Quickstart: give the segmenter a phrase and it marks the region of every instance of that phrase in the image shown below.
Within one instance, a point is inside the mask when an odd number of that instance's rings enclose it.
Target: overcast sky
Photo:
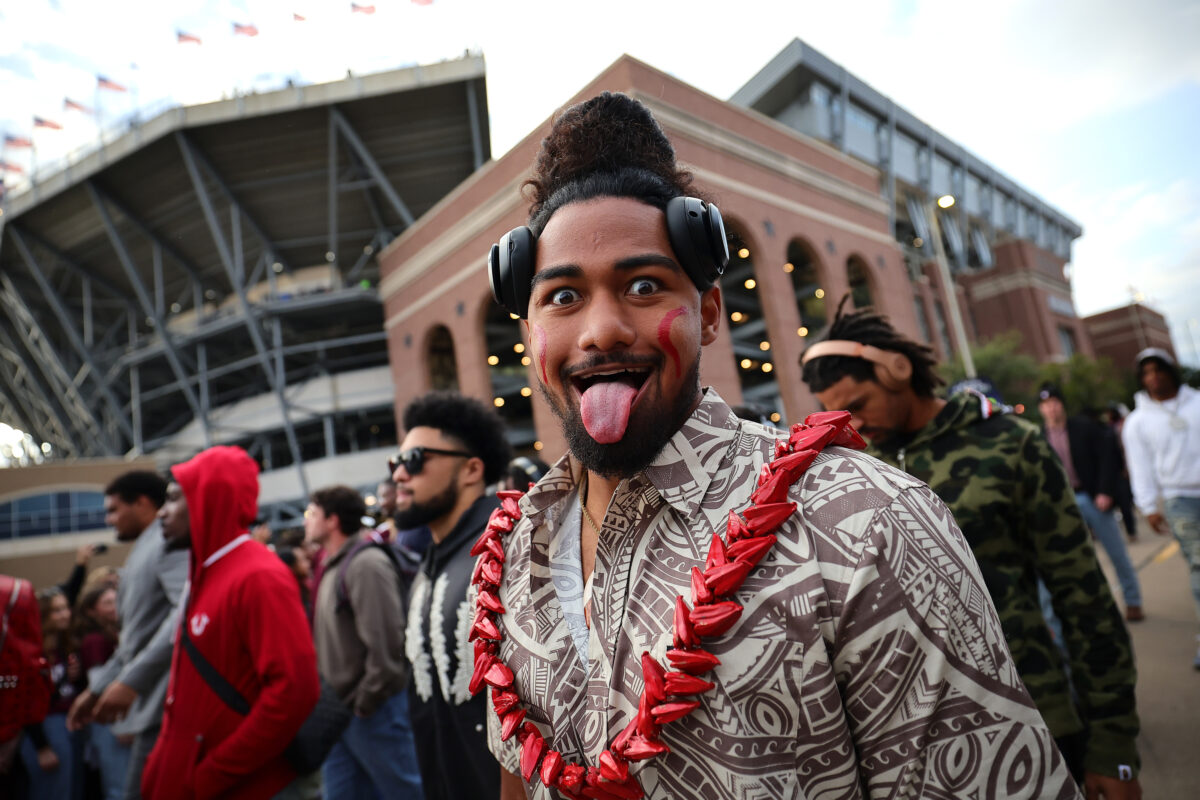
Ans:
[[[278,88],[287,78],[315,82],[457,56],[470,47],[486,56],[493,156],[502,154],[624,52],[725,100],[793,39],[799,37],[1080,223],[1085,235],[1074,243],[1072,263],[1075,305],[1083,315],[1125,304],[1135,291],[1169,318],[1177,351],[1186,363],[1200,365],[1200,72],[1200,0],[996,0],[987,4],[934,0],[843,2],[799,0],[609,0],[600,4],[545,0],[362,0],[375,14],[351,13],[351,3],[337,0],[0,0],[0,133],[35,137],[42,163],[95,138],[95,120],[62,107],[64,96],[99,110],[101,121],[114,121],[134,108],[207,101],[236,90]],[[97,73],[132,89],[127,93],[95,90]],[[0,158],[29,168],[29,151],[9,148]],[[34,114],[62,123],[62,131],[31,127]],[[233,22],[256,25],[258,37],[233,35]],[[177,30],[200,37],[202,44],[178,43]]]

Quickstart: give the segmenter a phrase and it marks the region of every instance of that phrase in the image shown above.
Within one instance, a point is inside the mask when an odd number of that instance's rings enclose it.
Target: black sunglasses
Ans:
[[[431,454],[435,455],[456,456],[471,458],[473,454],[463,451],[448,450],[421,446],[417,446],[406,450],[401,450],[388,459],[389,473],[394,473],[402,464],[409,476],[417,476],[423,469],[426,457]]]

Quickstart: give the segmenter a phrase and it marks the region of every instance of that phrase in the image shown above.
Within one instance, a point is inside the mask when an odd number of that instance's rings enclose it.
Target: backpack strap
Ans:
[[[346,575],[350,562],[359,554],[369,548],[376,548],[382,551],[391,563],[396,574],[401,597],[402,608],[407,606],[407,588],[419,567],[420,559],[412,551],[399,545],[394,546],[373,537],[355,542],[346,556],[339,565],[335,577],[336,607],[338,612],[350,606],[346,581]]]
[[[185,652],[201,677],[213,692],[232,710],[244,716],[250,713],[250,705],[245,699],[200,652],[187,634],[187,621],[185,617],[181,622],[181,632],[180,641]]]

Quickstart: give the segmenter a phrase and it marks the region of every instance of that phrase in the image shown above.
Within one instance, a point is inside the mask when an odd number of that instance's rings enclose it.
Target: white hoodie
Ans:
[[[1173,399],[1162,402],[1153,401],[1144,390],[1135,395],[1135,409],[1126,420],[1122,434],[1135,502],[1144,515],[1157,512],[1159,500],[1174,497],[1200,497],[1200,393],[1185,384]]]

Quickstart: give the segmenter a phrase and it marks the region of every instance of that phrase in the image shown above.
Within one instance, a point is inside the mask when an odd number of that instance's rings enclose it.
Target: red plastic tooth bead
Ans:
[[[729,514],[726,533],[726,537],[729,542],[733,542],[749,535],[749,531],[741,517],[735,510],[731,510]]]
[[[679,670],[693,674],[706,672],[721,664],[720,660],[714,655],[703,649],[684,650],[678,649],[672,649],[667,651],[666,655],[672,666]]]
[[[741,586],[749,572],[753,568],[753,564],[741,561],[732,561],[724,565],[708,569],[705,573],[704,578],[705,582],[716,596],[728,595]],[[695,611],[693,611],[693,627],[695,623]]]
[[[481,590],[477,596],[477,606],[489,612],[500,614],[506,613],[505,609],[494,592],[490,590]]]
[[[756,483],[756,487],[761,487],[770,481],[774,474],[773,465],[775,461],[769,461],[760,468]]]
[[[496,659],[487,670],[484,675],[484,681],[489,685],[496,689],[505,690],[509,689],[512,685],[514,678],[513,672],[506,665]]]
[[[497,538],[499,534],[490,529],[485,529],[484,532],[473,545],[469,552],[469,556],[477,557],[487,550],[487,545],[489,541]]]
[[[505,551],[502,543],[499,538],[491,538],[486,543],[486,549],[498,562],[503,563],[506,561]]]
[[[796,506],[794,502],[787,502],[752,506],[743,513],[751,536],[758,536],[768,533],[772,533],[795,512]]]
[[[799,450],[776,460],[771,465],[772,469],[778,474],[782,473],[787,475],[789,484],[796,482],[804,471],[809,467],[819,454],[817,450]]]
[[[714,683],[683,672],[669,672],[666,677],[665,683],[667,695],[691,695],[704,693],[714,688]]]
[[[585,770],[581,765],[570,763],[564,765],[560,773],[556,782],[556,787],[568,793],[578,793],[583,785]]]
[[[650,740],[640,736],[636,736],[630,739],[625,748],[625,758],[630,761],[640,761],[670,752],[669,747],[658,741]]]
[[[858,450],[866,449],[867,444],[857,430],[851,426],[848,425],[839,431],[833,440],[833,444]]]
[[[692,620],[695,633],[701,636],[718,636],[727,631],[740,617],[744,607],[734,601],[725,601],[710,605],[698,607],[692,611]]]
[[[677,648],[695,647],[699,642],[691,621],[690,612],[682,596],[677,596],[676,601],[674,619],[674,643]]]
[[[828,425],[822,424],[797,432],[793,432],[789,439],[789,446],[793,451],[810,450],[820,450],[828,444],[837,433],[837,429]]]
[[[661,725],[674,721],[690,713],[701,704],[699,701],[673,701],[656,705],[651,711],[657,723]]]
[[[637,733],[637,723],[636,715],[630,722],[613,741],[610,747],[613,753],[620,756],[624,756],[624,750],[628,743]]]
[[[498,534],[502,534],[511,532],[514,526],[513,518],[509,517],[498,510],[493,513],[485,529],[485,530],[494,532]]]
[[[850,422],[851,416],[850,412],[842,410],[835,410],[833,411],[816,412],[807,416],[804,421],[805,424],[813,427],[823,425],[829,425],[835,428],[840,428],[845,426]]]
[[[731,559],[751,565],[751,567],[756,566],[761,559],[776,544],[777,538],[774,534],[768,534],[763,536],[741,540],[730,546],[728,553]]]
[[[639,734],[649,739],[657,740],[660,728],[659,724],[655,721],[651,711],[652,707],[648,702],[646,696],[643,694],[639,703],[639,709],[635,720]]]
[[[503,573],[501,563],[489,554],[482,556],[481,575],[483,579],[497,586],[501,583]]]
[[[540,734],[536,732],[528,735],[522,744],[521,763],[521,773],[525,781],[529,782],[545,749],[545,740]]]
[[[606,791],[610,797],[615,797],[621,800],[639,800],[644,797],[644,792],[636,779],[632,775],[622,782],[610,782],[603,778],[597,787]]]
[[[474,623],[468,637],[468,641],[473,641],[478,638],[482,638],[490,640],[499,640],[501,636],[498,628],[485,609],[481,609],[477,614]]]
[[[561,754],[557,751],[551,749],[546,751],[543,757],[539,776],[543,785],[548,787],[553,786],[563,767],[563,760]]]
[[[486,653],[494,656],[498,654],[498,646],[497,642],[486,640],[478,637],[474,642],[474,657],[477,662],[481,655]]]
[[[521,514],[516,498],[511,496],[501,498],[502,505],[501,510],[511,518],[519,518]],[[498,492],[497,497],[500,497]]]
[[[697,605],[710,603],[714,600],[714,596],[704,579],[704,575],[698,567],[692,566],[691,571],[692,605]]]
[[[775,452],[775,458],[779,458],[783,456],[788,452],[789,444],[787,440],[779,440],[776,444],[774,454]]]
[[[601,778],[616,783],[624,783],[630,776],[628,765],[617,759],[610,750],[604,750],[599,757],[599,766]]]
[[[764,483],[752,493],[750,498],[751,502],[757,504],[782,502],[786,500],[791,487],[792,482],[786,472],[780,472],[773,475]]]
[[[725,545],[718,533],[714,533],[708,554],[706,560],[706,568],[714,565],[720,565],[727,563],[728,559],[726,553]]]
[[[508,741],[521,725],[527,712],[522,708],[516,708],[509,711],[502,719],[501,741]]]
[[[491,666],[495,661],[495,657],[486,653],[480,656],[477,656],[473,673],[468,686],[469,691],[473,695],[477,694],[485,686],[485,681],[484,677]]]
[[[470,584],[481,586],[487,585],[487,581],[484,581],[482,573],[483,567],[483,559],[481,558],[476,561],[470,580]],[[492,588],[498,588],[495,583],[491,584]]]
[[[644,693],[648,698],[651,705],[661,702],[665,697],[664,682],[666,671],[648,652],[643,652],[641,662],[645,688]]]
[[[492,693],[492,700],[495,711],[498,717],[502,717],[520,702],[519,697],[515,692],[509,691],[497,691]]]

